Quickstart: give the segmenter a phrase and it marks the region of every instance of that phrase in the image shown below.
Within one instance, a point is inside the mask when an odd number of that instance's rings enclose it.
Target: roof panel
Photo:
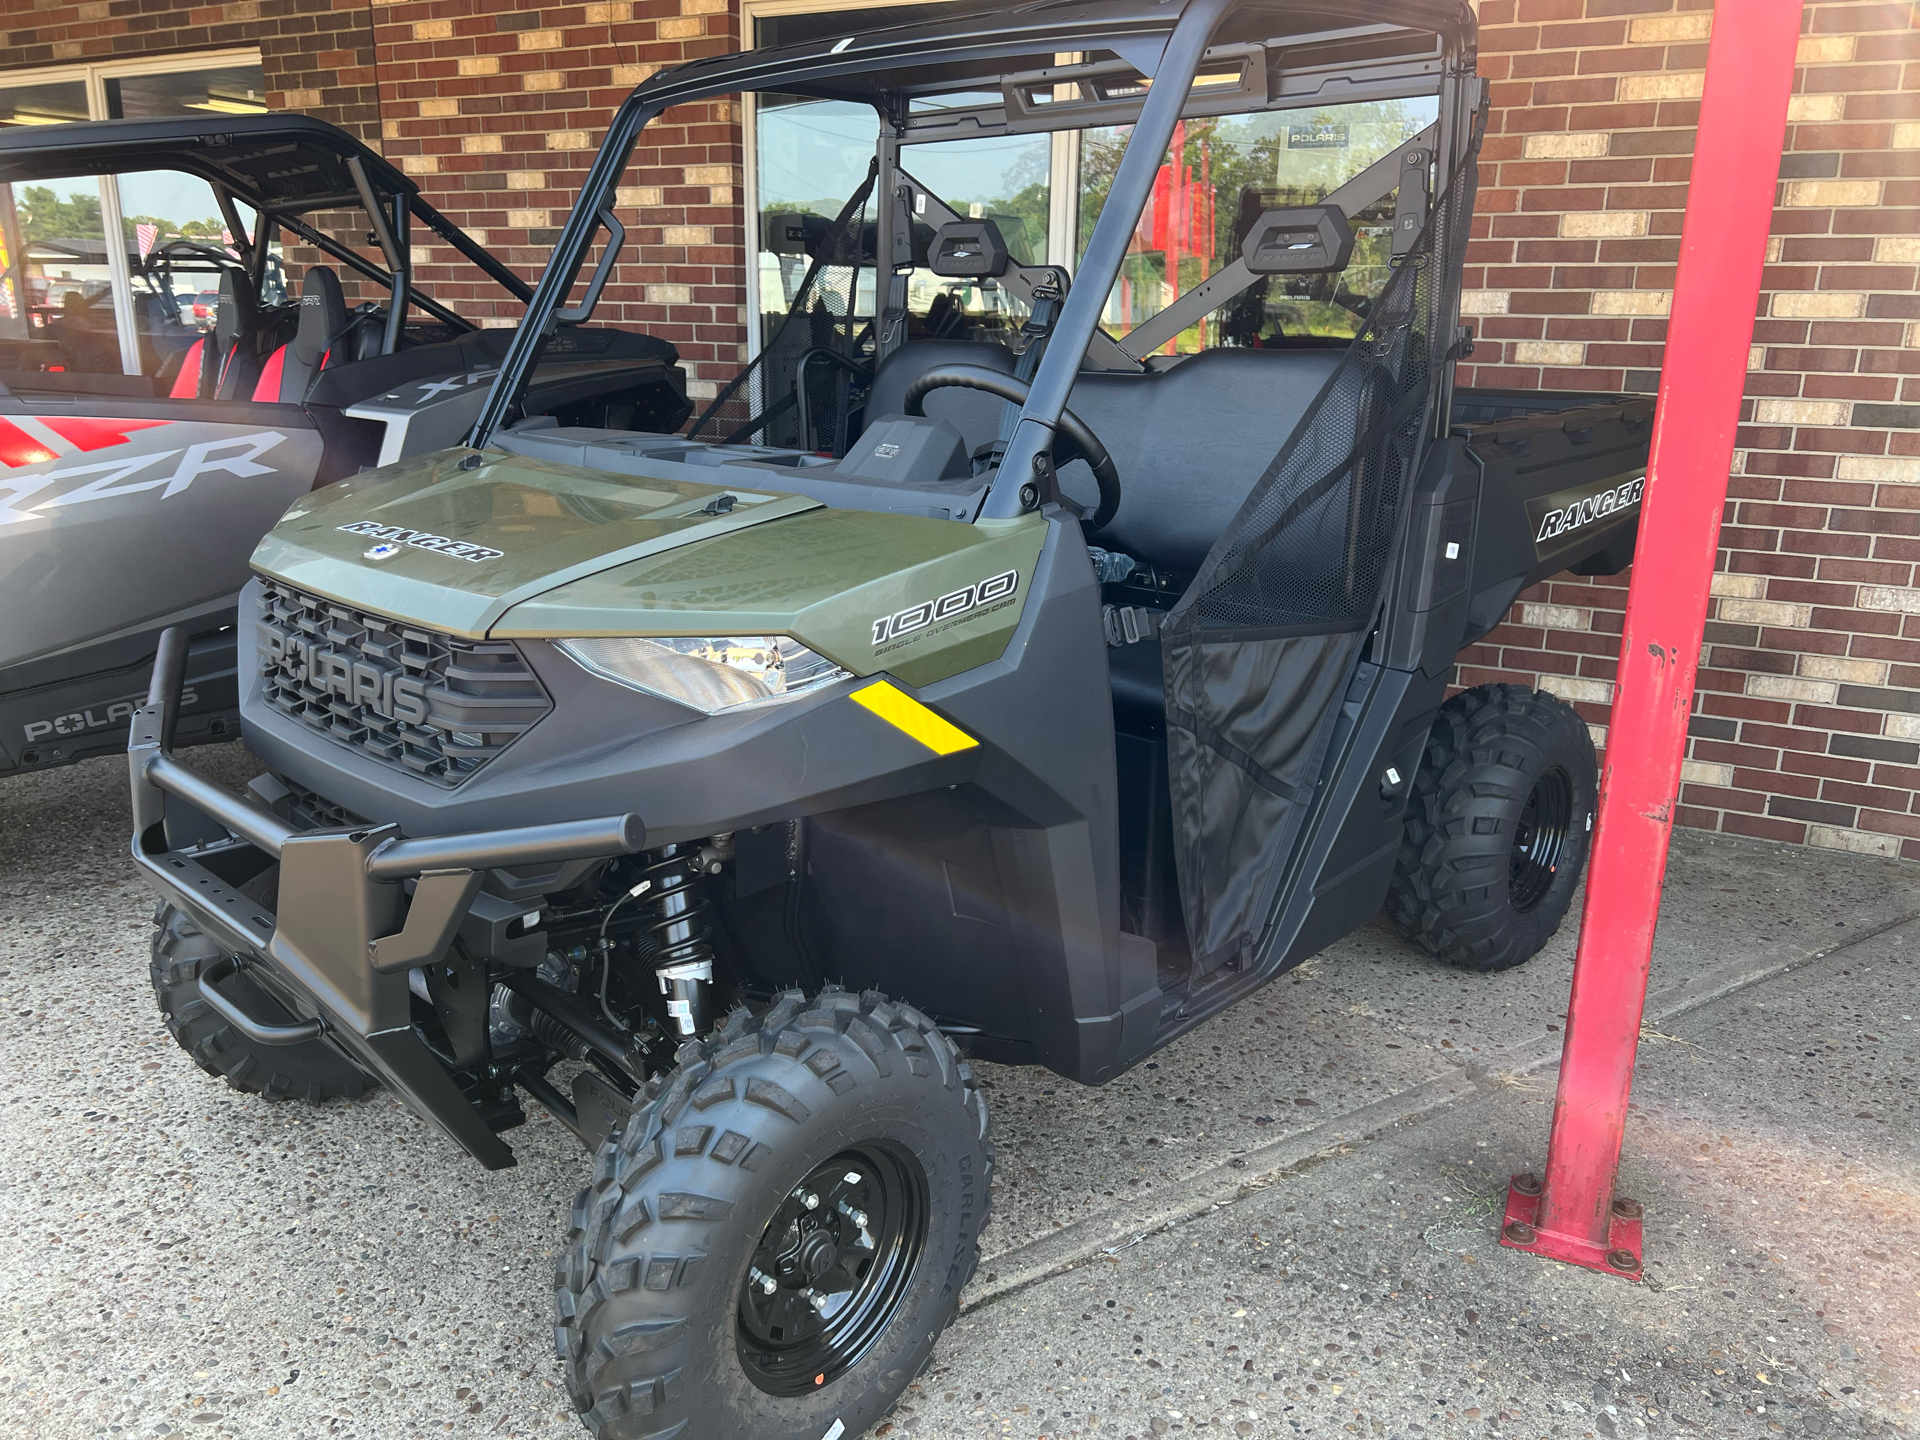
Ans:
[[[358,158],[376,192],[416,195],[416,183],[346,131],[311,117],[291,113],[216,118],[206,116],[90,122],[0,129],[0,180],[14,181],[174,168],[222,183],[255,210],[295,213],[359,202],[347,161]]]

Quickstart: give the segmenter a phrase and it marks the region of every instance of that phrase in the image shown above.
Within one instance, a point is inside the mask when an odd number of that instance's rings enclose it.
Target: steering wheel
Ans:
[[[1088,523],[1088,529],[1099,530],[1112,520],[1122,500],[1121,484],[1110,454],[1090,428],[1069,410],[1063,409],[1056,430],[1068,440],[1068,454],[1055,456],[1055,468],[1076,458],[1084,460],[1095,475],[1100,497],[1099,503]],[[923,398],[936,389],[957,387],[981,391],[1023,406],[1029,394],[1029,384],[1009,374],[978,365],[950,364],[932,367],[908,385],[903,407],[910,416],[924,416]]]

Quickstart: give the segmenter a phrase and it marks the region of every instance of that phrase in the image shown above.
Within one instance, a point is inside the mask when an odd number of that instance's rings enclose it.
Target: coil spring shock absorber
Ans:
[[[662,993],[667,996],[667,1010],[682,1037],[694,1036],[707,1029],[707,1002],[701,986],[712,982],[714,955],[710,927],[703,918],[712,905],[693,877],[692,867],[700,861],[699,846],[666,845],[651,853],[641,875],[653,886],[646,900],[650,916],[646,928],[657,945],[655,973]]]

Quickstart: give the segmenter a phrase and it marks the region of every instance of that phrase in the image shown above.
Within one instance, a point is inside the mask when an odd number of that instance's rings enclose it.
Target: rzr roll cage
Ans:
[[[462,333],[479,327],[413,286],[410,229],[416,220],[485,273],[516,300],[529,301],[533,288],[425,201],[412,180],[346,132],[305,116],[276,114],[224,118],[216,124],[203,117],[141,121],[82,122],[47,131],[23,129],[0,135],[0,181],[173,170],[197,176],[210,185],[233,252],[224,258],[207,245],[205,257],[245,273],[259,293],[266,275],[269,248],[263,241],[277,226],[390,293],[380,354],[398,350],[409,304]],[[386,266],[371,261],[309,221],[316,212],[361,209]],[[242,204],[255,213],[251,232],[239,213]]]
[[[614,214],[614,193],[643,129],[669,107],[742,91],[870,103],[879,115],[876,264],[898,293],[912,256],[909,203],[925,193],[899,164],[902,145],[999,133],[1132,124],[1132,132],[979,515],[1005,519],[1059,499],[1051,453],[1056,429],[1081,366],[1138,368],[1138,358],[1225,301],[1254,277],[1229,266],[1118,344],[1098,324],[1180,118],[1439,93],[1439,120],[1327,199],[1348,215],[1397,185],[1409,154],[1438,181],[1417,186],[1423,229],[1432,192],[1444,188],[1469,154],[1484,87],[1475,76],[1475,22],[1465,0],[1343,0],[1339,13],[1271,0],[1188,0],[1179,8],[1146,0],[1104,0],[1084,4],[1038,4],[710,58],[661,72],[636,89],[618,109],[467,443],[478,450],[512,418],[542,350],[559,325],[587,319],[614,267],[624,233]],[[916,111],[916,96],[993,89],[1003,92],[999,105]],[[1445,416],[1452,366],[1435,365],[1428,413]],[[596,238],[604,228],[607,239],[580,301],[566,306]],[[1100,56],[1077,64],[1032,64],[1065,55]],[[880,353],[897,340],[882,319]],[[1394,254],[1406,252],[1397,213]],[[877,301],[882,318],[895,308],[890,298]]]

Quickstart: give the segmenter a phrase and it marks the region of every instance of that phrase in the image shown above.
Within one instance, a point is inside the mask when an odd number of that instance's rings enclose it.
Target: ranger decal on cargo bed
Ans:
[[[1636,505],[1641,501],[1645,480],[1643,473],[1618,483],[1603,483],[1600,487],[1558,492],[1528,502],[1529,517],[1534,525],[1536,546],[1543,546],[1599,520]]]

